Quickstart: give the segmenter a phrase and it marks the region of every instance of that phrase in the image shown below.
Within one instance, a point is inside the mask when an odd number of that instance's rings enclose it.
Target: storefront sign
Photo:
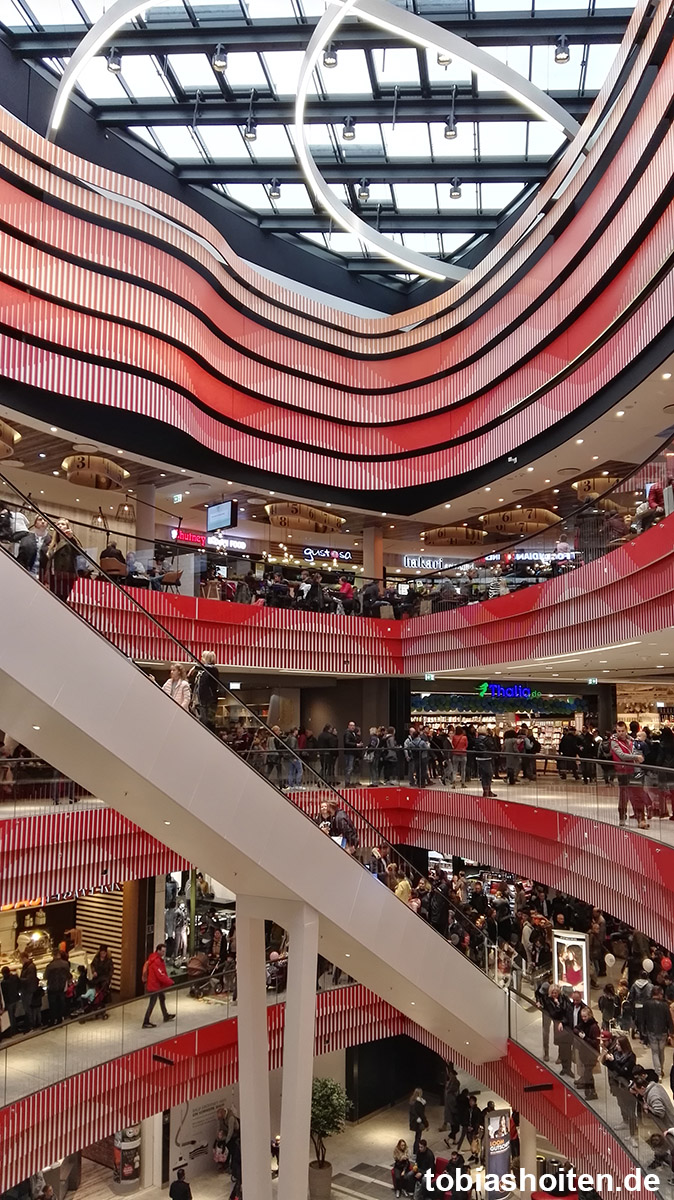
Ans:
[[[485,1162],[485,1176],[491,1176],[502,1181],[501,1186],[497,1186],[495,1190],[490,1190],[490,1195],[496,1200],[508,1195],[512,1189],[502,1186],[507,1182],[503,1177],[508,1175],[511,1163],[510,1122],[510,1112],[505,1110],[496,1110],[488,1114],[484,1134]]]
[[[238,550],[245,551],[247,547],[247,542],[241,538],[225,537],[221,536],[217,533],[207,534],[181,527],[170,529],[170,535],[172,540],[179,543],[198,546],[202,548],[209,546],[219,550]]]
[[[563,561],[576,557],[576,551],[570,549],[565,552],[519,551],[504,553],[494,553],[484,556],[484,562],[500,562],[502,559],[507,562],[534,562],[547,563]]]
[[[451,560],[445,560],[441,558],[434,558],[416,555],[403,555],[403,567],[411,569],[436,570],[444,570],[452,566]]]
[[[525,685],[515,684],[508,686],[497,683],[483,682],[477,686],[478,695],[483,698],[488,696],[493,698],[514,699],[536,699],[541,697],[541,692]]]
[[[120,883],[101,885],[87,889],[83,888],[70,890],[34,898],[29,898],[0,906],[0,911],[6,912],[35,907],[40,907],[46,904],[65,902],[96,894],[105,895],[122,892],[124,886]]]
[[[317,560],[328,559],[335,561],[352,562],[352,552],[349,550],[341,550],[324,547],[322,548],[304,547],[303,552],[303,556],[308,562],[312,563]]]

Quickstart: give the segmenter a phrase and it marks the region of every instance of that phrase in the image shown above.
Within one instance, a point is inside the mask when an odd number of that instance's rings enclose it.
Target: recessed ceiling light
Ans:
[[[181,473],[186,473],[186,469],[185,468],[181,468]]]
[[[38,725],[33,725],[32,729],[39,732],[41,727]]]
[[[549,479],[545,479],[544,483],[548,484],[552,481]]]
[[[450,509],[451,507],[451,503],[447,503],[446,505],[445,503],[445,509]]]
[[[664,372],[662,375],[662,379],[667,381],[671,379],[673,375],[669,372]]]
[[[190,491],[188,490],[186,490],[184,494],[186,495],[190,495]]]
[[[656,664],[656,669],[664,669],[664,664]]]
[[[57,470],[55,470],[51,473],[55,476],[59,476],[59,471]]]
[[[350,953],[345,953],[345,957],[348,958],[352,957],[351,956]]]
[[[616,412],[616,416],[619,417],[621,417],[625,415],[625,414],[624,410],[620,410]]]
[[[489,493],[490,491],[491,493],[491,487],[485,487],[485,492]]]
[[[381,515],[382,517],[386,517],[387,515],[387,513],[386,512],[382,512]]]
[[[559,494],[559,489],[555,488],[554,490],[553,488],[553,494]]]
[[[661,652],[660,655],[661,657],[665,656],[669,656],[669,652]]]
[[[600,664],[604,664],[608,661],[606,660],[599,660]]]
[[[516,507],[517,509],[521,509],[522,507],[521,503],[520,505],[519,503]]]
[[[42,452],[40,452],[38,456],[40,459],[44,459],[47,457],[46,453]]]
[[[40,493],[42,495],[44,495],[44,490],[41,490]]]
[[[56,427],[51,427],[51,432],[54,433],[58,432],[58,428]]]
[[[169,821],[165,820],[164,823],[167,827],[168,826],[172,823]]]
[[[530,466],[530,467],[527,468],[527,471],[530,473],[534,471],[534,468]]]
[[[124,453],[123,450],[119,449],[118,448],[117,453],[118,455],[122,455]]]
[[[412,1001],[411,1004],[413,1006],[417,1005],[416,1004],[416,1002]]]
[[[598,461],[599,456],[598,455],[594,455],[593,457],[593,461]]]
[[[395,525],[393,524],[392,524],[388,527],[391,529],[395,529]]]
[[[582,445],[584,441],[584,439],[580,438],[575,440],[577,445]]]
[[[76,502],[80,503],[78,502],[80,502],[79,498],[76,498]]]
[[[165,478],[166,476],[166,474],[162,472],[160,475],[161,478]]]
[[[553,671],[553,677],[559,677],[559,673],[554,673]]]
[[[331,507],[331,502],[327,502],[326,505],[326,507]],[[274,493],[269,493],[272,494]]]

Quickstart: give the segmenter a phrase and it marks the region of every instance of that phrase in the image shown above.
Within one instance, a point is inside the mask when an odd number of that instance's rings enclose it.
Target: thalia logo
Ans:
[[[488,697],[503,699],[533,699],[540,698],[541,692],[525,685],[515,684],[511,686],[504,686],[498,683],[484,682],[477,686],[477,693],[482,698]]]

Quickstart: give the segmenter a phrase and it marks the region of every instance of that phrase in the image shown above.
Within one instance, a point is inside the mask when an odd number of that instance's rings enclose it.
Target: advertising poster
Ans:
[[[485,1175],[493,1175],[502,1177],[510,1172],[511,1164],[511,1149],[509,1128],[510,1122],[510,1110],[498,1110],[489,1114],[486,1120],[485,1135]],[[489,1194],[496,1200],[510,1195],[510,1191],[493,1191]]]
[[[589,1003],[588,934],[553,930],[553,960],[554,982],[568,993],[574,990],[582,991],[584,1005]]]
[[[113,1179],[116,1184],[137,1186],[140,1182],[141,1156],[141,1125],[135,1125],[116,1132],[113,1139]]]

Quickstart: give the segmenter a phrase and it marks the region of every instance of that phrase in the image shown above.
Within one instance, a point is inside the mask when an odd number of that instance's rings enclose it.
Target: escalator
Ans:
[[[3,634],[0,640],[0,727],[176,851],[241,894],[268,897],[270,918],[276,901],[301,899],[320,914],[320,953],[437,1037],[463,1051],[476,1063],[491,1061],[505,1054],[507,1035],[506,995],[499,987],[327,836],[267,780],[167,696],[143,672],[4,552],[0,556]],[[120,589],[120,603],[137,607],[144,620],[153,620]]]

